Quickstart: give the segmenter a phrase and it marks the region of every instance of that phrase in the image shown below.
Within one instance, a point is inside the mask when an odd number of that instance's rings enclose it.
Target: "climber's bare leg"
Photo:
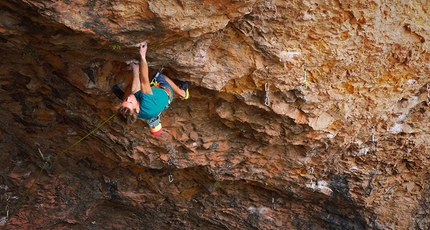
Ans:
[[[163,75],[165,78],[165,79],[169,84],[173,90],[174,92],[175,93],[182,97],[185,97],[185,91],[179,88],[170,78],[163,74]]]

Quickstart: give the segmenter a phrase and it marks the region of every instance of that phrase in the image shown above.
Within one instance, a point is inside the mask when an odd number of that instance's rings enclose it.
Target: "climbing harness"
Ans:
[[[169,173],[168,178],[170,183],[174,182],[173,181],[172,168],[173,163],[171,158],[170,156],[168,161],[169,163]]]
[[[276,210],[275,204],[274,193],[273,191],[272,194],[272,209],[275,210]]]
[[[305,90],[306,89],[308,88],[307,73],[306,66],[306,62],[304,62],[302,66],[304,74],[303,86]]]
[[[430,83],[427,83],[427,106],[430,106]]]
[[[162,72],[164,68],[164,67],[162,64],[159,69],[155,75],[153,77],[150,83],[150,86],[154,88],[160,88],[164,90],[167,93],[168,97],[168,103],[165,108],[166,109],[168,108],[173,99],[172,97],[172,93],[169,88],[162,85],[163,84],[158,84],[157,78],[159,77]]]
[[[45,159],[39,148],[39,152],[45,161],[45,162],[43,166],[39,171],[36,177],[36,178],[29,188],[27,189],[25,194],[21,198],[14,212],[9,215],[9,197],[7,197],[7,201],[6,210],[7,218],[4,226],[3,229],[6,229],[6,226],[10,219],[15,213],[19,211],[19,210],[23,204],[24,200],[29,196],[30,191],[39,179],[43,171],[50,162],[59,157],[72,148],[81,142],[96,131],[113,118],[115,117],[115,113],[108,118],[91,131],[83,137],[54,157],[49,159],[49,160]]]
[[[269,85],[270,87],[269,83],[266,82],[264,86],[265,86],[265,105],[268,106],[270,105],[269,94]]]
[[[312,175],[314,171],[314,168],[312,167],[309,168],[310,178],[310,186],[313,190],[315,186],[315,182],[314,184]]]

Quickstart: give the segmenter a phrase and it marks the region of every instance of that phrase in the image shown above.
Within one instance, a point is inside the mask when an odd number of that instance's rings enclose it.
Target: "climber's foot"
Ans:
[[[185,92],[185,96],[181,97],[181,99],[185,100],[189,98],[188,83],[186,82],[181,81],[179,85],[179,88],[183,90]]]

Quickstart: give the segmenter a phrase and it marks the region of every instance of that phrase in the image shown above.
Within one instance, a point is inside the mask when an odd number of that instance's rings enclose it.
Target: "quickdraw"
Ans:
[[[169,165],[169,173],[168,178],[170,183],[174,182],[173,181],[172,168],[173,163],[171,158],[169,156],[169,161],[168,159]]]
[[[265,104],[266,106],[270,106],[269,92],[269,88],[270,84],[266,82],[264,86],[265,86]]]
[[[272,209],[275,210],[276,210],[275,204],[275,200],[274,195],[275,195],[273,191],[272,194]]]
[[[8,222],[9,218],[9,198],[10,198],[6,193],[6,209],[5,207],[6,215],[6,219]]]
[[[310,186],[313,190],[315,186],[315,182],[314,184],[312,175],[314,171],[314,168],[312,167],[309,168],[310,176]]]
[[[371,128],[371,136],[372,148],[372,152],[373,150],[376,154],[377,149],[376,148],[375,132],[375,126],[372,125]]]
[[[303,86],[305,90],[306,89],[308,88],[307,73],[306,66],[306,62],[304,62],[302,66],[304,74]]]
[[[46,160],[39,147],[38,146],[38,151],[44,161],[46,161]]]
[[[430,106],[430,83],[427,83],[427,106]]]

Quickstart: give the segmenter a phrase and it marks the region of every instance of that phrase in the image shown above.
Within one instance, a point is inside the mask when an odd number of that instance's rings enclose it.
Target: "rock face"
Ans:
[[[0,228],[9,229],[427,229],[430,224],[430,146],[430,57],[428,51],[430,35],[430,4],[426,1],[337,1],[215,0],[79,1],[4,0],[0,2],[0,49],[1,53],[0,84],[1,116],[0,207]],[[164,133],[157,137],[151,137],[145,121],[126,127],[114,116],[119,102],[110,89],[115,84],[124,85],[131,77],[131,69],[124,63],[137,57],[136,44],[145,40],[149,43],[148,60],[153,71],[164,64],[166,76],[191,82],[189,101],[176,99],[162,117]]]

